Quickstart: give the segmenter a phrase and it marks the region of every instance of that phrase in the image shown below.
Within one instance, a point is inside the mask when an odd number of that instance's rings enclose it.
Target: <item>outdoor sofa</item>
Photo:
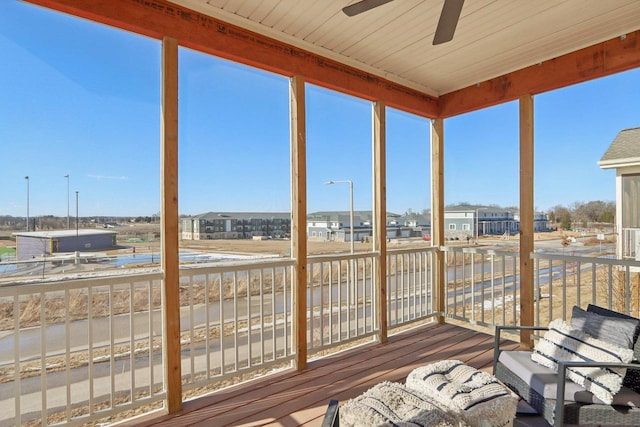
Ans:
[[[552,425],[640,425],[640,343],[638,339],[640,320],[626,315],[590,304],[586,311],[577,307],[573,308],[570,324],[560,319],[551,323],[549,327],[497,326],[495,336],[494,361],[494,375],[523,399]],[[598,356],[578,357],[583,350],[577,350],[566,358],[554,353],[555,363],[550,363],[547,356],[541,355],[540,351],[551,353],[543,348],[542,341],[546,345],[570,346],[573,341],[580,349],[598,343],[607,356],[624,359],[615,361]],[[530,330],[537,341],[532,351],[500,350],[502,331]],[[533,360],[541,356],[553,366],[547,367]],[[604,376],[613,377],[617,371],[617,382],[605,380]],[[555,396],[565,396],[559,400]]]

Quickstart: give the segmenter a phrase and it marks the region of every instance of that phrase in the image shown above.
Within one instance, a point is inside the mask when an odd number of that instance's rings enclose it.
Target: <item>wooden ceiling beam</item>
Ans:
[[[445,118],[484,108],[501,103],[516,100],[523,94],[533,95],[553,90],[620,72],[640,67],[640,30],[603,42],[496,78],[440,96],[441,112],[439,118]]]
[[[285,43],[236,26],[164,0],[93,0],[89,1],[67,0],[22,0],[38,5],[158,39],[165,37],[175,38],[180,45],[230,60],[290,77],[297,75],[304,76],[307,82],[372,101],[384,100],[386,105],[429,118],[435,118],[439,112],[438,98],[432,96]]]

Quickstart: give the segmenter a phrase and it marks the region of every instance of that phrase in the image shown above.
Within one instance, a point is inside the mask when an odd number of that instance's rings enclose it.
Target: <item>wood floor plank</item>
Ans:
[[[322,406],[328,402],[327,395],[331,398],[343,399],[357,395],[379,382],[384,380],[395,381],[402,379],[403,373],[393,372],[399,363],[403,365],[414,360],[416,355],[435,352],[439,349],[449,346],[452,334],[435,334],[416,341],[411,341],[407,346],[403,340],[401,346],[377,345],[367,354],[366,363],[349,363],[348,366],[333,370],[334,366],[326,366],[320,370],[324,373],[329,369],[334,371],[320,376],[306,377],[310,380],[303,383],[298,382],[295,388],[290,390],[286,393],[287,405],[277,405],[278,402],[268,398],[262,398],[254,405],[244,406],[226,415],[216,416],[216,420],[224,424],[231,418],[254,423],[254,426],[264,418],[262,414],[266,411],[273,417],[279,419],[286,416],[293,410],[302,409],[312,403]],[[462,330],[462,332],[456,331],[460,343],[466,341],[474,335],[474,331]],[[396,347],[405,354],[397,354],[391,351]],[[355,355],[358,360],[363,361],[362,356]],[[313,396],[315,401],[309,402]],[[402,369],[408,373],[410,370]]]
[[[358,395],[382,381],[402,381],[415,368],[440,360],[457,359],[477,368],[490,372],[492,368],[494,339],[491,335],[447,323],[425,325],[391,336],[386,344],[372,343],[309,362],[306,370],[300,371],[289,369],[253,381],[217,391],[209,395],[185,403],[182,412],[176,415],[151,414],[122,425],[171,427],[176,426],[320,426],[329,399],[336,399],[343,402]],[[518,348],[517,344],[504,340],[504,348]]]

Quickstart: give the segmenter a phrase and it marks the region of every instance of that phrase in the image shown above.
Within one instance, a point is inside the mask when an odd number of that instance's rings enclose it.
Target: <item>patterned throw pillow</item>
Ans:
[[[557,371],[557,361],[587,361],[629,363],[633,358],[633,349],[623,348],[592,337],[579,330],[573,329],[560,318],[549,323],[549,329],[536,345],[531,357],[533,361]],[[614,369],[595,367],[591,368],[567,368],[567,378],[583,387],[607,404],[611,404],[613,397],[621,388],[626,369]]]
[[[633,363],[640,363],[640,340],[637,339],[640,334],[640,320],[622,313],[604,308],[593,304],[589,304],[586,311],[587,315],[592,314],[598,315],[601,318],[609,319],[613,321],[622,320],[619,331],[612,331],[611,328],[601,328],[597,326],[598,318],[592,318],[589,323],[591,328],[605,331],[596,337],[608,341],[612,341],[608,334],[612,332],[612,336],[618,336],[622,335],[628,338],[631,328],[636,325],[632,340],[633,343],[631,347],[634,351]],[[622,385],[640,393],[640,369],[628,369],[625,377]],[[576,319],[584,317],[579,311]],[[572,316],[571,322],[574,327],[574,320]],[[577,314],[574,312],[573,317]]]
[[[575,305],[572,310],[571,326],[593,337],[616,345],[621,347],[633,349],[636,337],[636,331],[640,323],[640,320],[631,318],[616,318],[592,312],[586,311]]]

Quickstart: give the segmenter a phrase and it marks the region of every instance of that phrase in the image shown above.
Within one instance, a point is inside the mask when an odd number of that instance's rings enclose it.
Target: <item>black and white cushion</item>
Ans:
[[[593,337],[616,345],[620,347],[633,349],[637,336],[637,331],[640,324],[640,320],[629,317],[613,317],[597,313],[584,310],[577,306],[572,307],[572,315],[570,323],[572,328],[580,330]]]
[[[444,360],[432,364],[417,368],[407,376],[406,383],[408,388],[418,390],[432,397],[443,405],[461,414],[466,423],[473,427],[482,426],[503,427],[512,425],[515,417],[518,398],[492,375],[469,366],[458,360]]]
[[[640,363],[640,341],[638,338],[640,334],[640,319],[615,311],[604,308],[593,304],[589,304],[586,311],[587,313],[594,314],[610,319],[617,320],[623,319],[625,322],[622,327],[625,331],[624,334],[628,336],[628,326],[635,323],[637,326],[633,335],[633,344],[634,354],[633,363]],[[640,393],[640,370],[636,369],[628,369],[625,377],[623,381],[623,386],[627,387],[639,393]],[[600,338],[606,341],[610,341],[612,335],[608,335],[607,330]]]
[[[607,342],[594,338],[587,334],[568,325],[560,318],[549,323],[549,329],[536,345],[531,357],[533,361],[557,371],[557,365],[559,361],[585,361],[628,363],[633,359],[633,349],[623,348]],[[611,369],[596,367],[592,368],[567,368],[567,378],[585,388],[607,404],[611,403],[615,394],[620,390],[626,369]]]

